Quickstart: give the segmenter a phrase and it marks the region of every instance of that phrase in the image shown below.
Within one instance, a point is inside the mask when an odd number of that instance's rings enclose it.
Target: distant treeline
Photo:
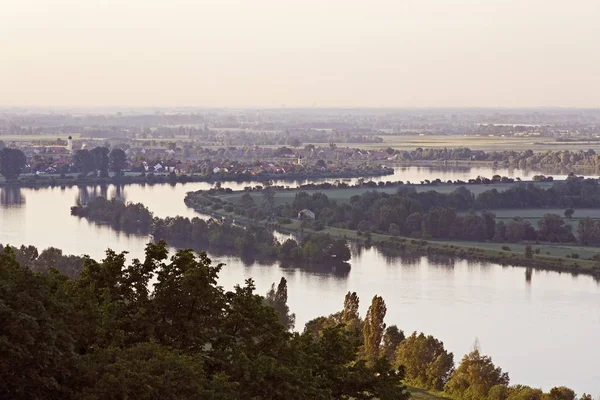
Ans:
[[[500,151],[486,152],[482,150],[474,150],[463,147],[456,148],[419,148],[410,151],[406,150],[398,150],[388,149],[389,153],[394,156],[396,160],[408,162],[411,161],[480,161],[500,163],[519,168],[561,167],[576,166],[594,168],[600,167],[600,157],[593,149],[573,151],[569,150],[552,150],[540,152],[534,152],[533,150],[513,151]]]
[[[217,251],[239,256],[245,260],[273,261],[278,260],[291,263],[320,264],[342,264],[350,259],[350,251],[343,239],[332,239],[329,235],[319,234],[306,235],[298,244],[295,240],[289,239],[282,244],[274,237],[272,231],[262,226],[252,226],[244,227],[236,225],[229,221],[205,220],[197,217],[191,219],[179,216],[175,217],[157,218],[141,203],[131,203],[125,204],[115,199],[109,200],[102,197],[98,197],[84,206],[75,206],[71,208],[72,215],[82,217],[98,223],[109,225],[115,229],[129,233],[152,234],[156,240],[166,240],[179,247],[188,247],[198,250],[213,249]]]

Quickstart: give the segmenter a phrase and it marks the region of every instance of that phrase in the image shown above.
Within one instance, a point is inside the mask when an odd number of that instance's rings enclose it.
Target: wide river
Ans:
[[[282,268],[277,265],[244,265],[238,258],[218,257],[226,265],[221,274],[220,283],[228,289],[250,277],[255,280],[258,290],[263,293],[283,276],[288,280],[290,309],[297,315],[296,329],[301,330],[307,320],[341,310],[346,292],[355,290],[361,298],[361,314],[365,313],[371,298],[377,294],[384,297],[388,309],[386,323],[398,325],[407,335],[414,331],[422,331],[443,340],[447,349],[454,352],[456,364],[470,350],[477,339],[484,354],[491,355],[495,363],[510,373],[511,381],[545,389],[559,385],[566,385],[581,393],[600,394],[600,284],[591,277],[536,271],[528,282],[523,268],[459,261],[452,264],[437,264],[424,257],[414,260],[389,259],[370,248],[352,256],[350,272],[334,275],[321,272]],[[182,203],[186,192],[211,187],[203,182],[183,185],[131,185],[123,187],[89,188],[0,189],[0,243],[13,245],[32,244],[42,249],[53,245],[68,254],[86,254],[99,259],[108,247],[116,251],[128,251],[132,257],[142,257],[148,237],[119,234],[109,228],[95,225],[70,215],[70,208],[79,199],[83,201],[98,194],[146,204],[158,217],[182,215],[191,217],[197,214]],[[445,170],[411,167],[398,170],[382,180],[401,180],[415,182],[426,179],[468,179],[480,175],[490,177],[494,174],[530,178],[534,173],[515,170],[480,168],[453,168]],[[222,186],[238,189],[249,184],[226,184]],[[277,183],[293,186],[305,182]]]

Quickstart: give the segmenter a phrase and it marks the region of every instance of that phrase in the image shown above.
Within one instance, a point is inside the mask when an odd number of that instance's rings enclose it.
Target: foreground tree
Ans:
[[[19,176],[26,165],[27,160],[24,154],[21,150],[17,149],[9,148],[5,147],[0,150],[0,172],[7,180],[11,180],[15,179]]]
[[[383,338],[382,349],[383,355],[391,362],[389,363],[394,363],[395,359],[395,354],[398,347],[402,342],[405,338],[404,332],[395,325],[390,325],[392,326],[387,327],[384,333]]]
[[[495,366],[490,357],[481,355],[477,348],[470,353],[464,356],[459,367],[453,372],[445,386],[445,391],[452,396],[460,400],[474,400],[485,399],[493,386],[500,385],[508,386],[509,380],[508,373],[502,372],[501,368]]]
[[[365,319],[363,328],[364,342],[364,352],[367,360],[372,361],[378,358],[385,328],[386,327],[384,320],[387,310],[385,303],[382,297],[378,296],[374,296],[371,305],[368,310]]]
[[[265,302],[268,306],[273,307],[277,314],[279,321],[288,331],[293,329],[295,324],[295,314],[291,313],[288,305],[287,304],[288,296],[287,285],[287,281],[283,276],[275,290],[275,284],[273,283],[271,288],[267,293],[265,297]]]
[[[87,258],[78,279],[72,280],[53,271],[47,274],[39,274],[19,265],[10,247],[0,255],[0,398],[23,399],[37,398],[86,399],[125,398],[156,399],[286,399],[409,399],[402,382],[404,371],[392,368],[385,358],[375,358],[369,363],[358,357],[360,345],[341,325],[325,328],[320,335],[288,333],[276,314],[255,291],[252,280],[227,292],[216,283],[222,264],[214,265],[204,252],[196,255],[190,250],[179,251],[169,259],[166,243],[148,244],[144,261],[135,260],[127,266],[125,254],[108,251],[101,263]],[[280,301],[286,297],[284,281],[278,290]],[[149,287],[152,277],[156,280],[153,293]]]
[[[421,332],[418,336],[415,331],[411,336],[402,341],[398,347],[396,353],[396,364],[405,366],[406,378],[407,382],[416,386],[428,389],[442,390],[450,375],[454,367],[453,354],[446,351],[442,342],[436,339],[432,336],[426,336]]]

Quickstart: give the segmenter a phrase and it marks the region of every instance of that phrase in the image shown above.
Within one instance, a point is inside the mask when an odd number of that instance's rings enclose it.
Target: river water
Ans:
[[[510,373],[511,381],[545,389],[558,385],[567,385],[580,393],[600,394],[600,347],[596,344],[600,333],[600,284],[591,277],[552,272],[534,271],[531,280],[526,280],[524,268],[461,261],[438,263],[424,257],[408,260],[387,258],[373,249],[353,253],[350,271],[333,274],[316,270],[284,269],[277,265],[246,265],[235,257],[215,257],[226,264],[221,274],[220,282],[227,290],[251,276],[255,281],[259,292],[263,293],[283,276],[288,280],[289,306],[297,317],[296,329],[301,330],[305,322],[315,317],[339,311],[342,307],[344,294],[355,290],[361,298],[361,314],[365,313],[371,298],[376,294],[384,297],[388,309],[386,323],[398,325],[407,335],[414,331],[422,331],[443,340],[447,349],[454,352],[456,363],[478,341],[483,352],[492,357],[495,363]],[[145,203],[158,217],[181,215],[191,217],[197,214],[182,203],[186,192],[211,187],[203,182],[181,185],[131,185],[123,187],[87,188],[0,189],[0,243],[13,245],[32,244],[41,249],[52,246],[62,249],[67,254],[87,254],[94,258],[101,258],[108,247],[116,251],[128,251],[131,257],[142,257],[148,237],[121,234],[70,215],[70,206],[98,195]],[[415,182],[426,179],[465,179],[496,174],[525,178],[535,174],[517,170],[493,170],[486,168],[441,170],[411,167],[399,170],[382,180],[401,180]],[[225,188],[241,189],[249,183],[224,183]],[[303,182],[275,183],[293,186]]]

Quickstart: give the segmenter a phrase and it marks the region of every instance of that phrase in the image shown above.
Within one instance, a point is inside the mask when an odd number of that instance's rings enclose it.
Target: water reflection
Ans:
[[[76,204],[85,205],[91,201],[98,197],[103,197],[107,199],[115,199],[125,203],[127,200],[125,185],[97,185],[95,186],[79,186],[77,189]]]
[[[7,208],[20,207],[25,204],[26,200],[22,189],[17,187],[2,187],[0,190],[0,207]]]

